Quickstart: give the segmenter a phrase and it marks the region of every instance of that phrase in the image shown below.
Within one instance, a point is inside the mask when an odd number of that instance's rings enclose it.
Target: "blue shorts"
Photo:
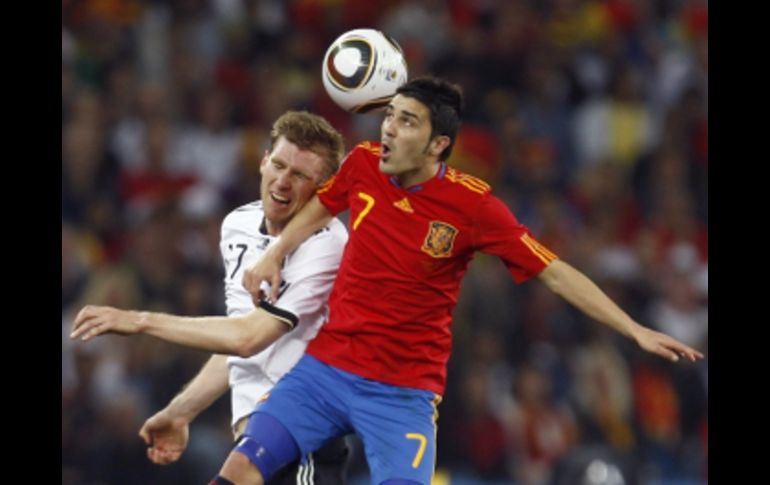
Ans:
[[[244,434],[273,455],[280,456],[281,465],[315,450],[331,439],[354,432],[362,439],[373,485],[389,479],[405,479],[429,485],[434,471],[437,409],[441,397],[430,391],[382,384],[332,367],[306,354],[300,360],[294,368],[281,379],[251,417]],[[259,424],[278,421],[292,437],[298,448],[288,454],[277,449],[286,447],[286,436],[279,436],[275,426],[266,427]],[[274,470],[262,470],[263,475],[271,475]]]

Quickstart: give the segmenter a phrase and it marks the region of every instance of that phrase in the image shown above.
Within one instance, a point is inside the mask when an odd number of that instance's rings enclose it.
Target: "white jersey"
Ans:
[[[328,300],[347,239],[347,232],[343,224],[334,217],[328,226],[311,236],[284,260],[280,296],[274,304],[263,302],[259,306],[293,328],[257,355],[247,358],[229,357],[228,361],[232,403],[232,424],[252,412],[257,402],[286,372],[292,368],[303,354],[309,341],[316,336],[321,326],[328,318]],[[255,309],[251,296],[242,284],[243,270],[253,265],[276,238],[267,234],[261,200],[234,209],[222,222],[220,247],[225,265],[225,291],[228,316],[241,316]]]

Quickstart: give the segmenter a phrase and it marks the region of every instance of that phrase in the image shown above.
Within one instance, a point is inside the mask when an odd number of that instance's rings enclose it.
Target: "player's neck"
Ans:
[[[276,237],[280,235],[285,226],[285,224],[276,223],[269,220],[265,218],[265,226],[267,234],[271,236]]]
[[[435,176],[440,169],[441,163],[437,160],[431,160],[423,166],[417,169],[401,173],[394,176],[400,187],[405,188],[406,189],[426,182]]]

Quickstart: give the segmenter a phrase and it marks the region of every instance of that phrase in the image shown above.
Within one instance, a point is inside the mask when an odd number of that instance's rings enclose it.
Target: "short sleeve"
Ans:
[[[501,258],[516,282],[520,283],[538,274],[553,261],[559,257],[537,241],[526,226],[519,222],[509,208],[498,199],[490,194],[486,194],[482,197],[474,214],[474,245],[476,249],[482,252],[495,255]]]
[[[346,239],[346,231],[337,220],[339,227],[323,229],[321,233],[313,236],[300,246],[289,257],[282,273],[284,281],[277,300],[274,304],[263,302],[261,308],[293,328],[298,324],[311,320],[304,317],[314,315],[323,310],[327,303],[340,263]]]
[[[320,201],[332,215],[336,215],[346,210],[349,206],[348,195],[353,178],[356,164],[360,162],[360,156],[355,148],[344,159],[338,172],[328,180],[316,191]]]

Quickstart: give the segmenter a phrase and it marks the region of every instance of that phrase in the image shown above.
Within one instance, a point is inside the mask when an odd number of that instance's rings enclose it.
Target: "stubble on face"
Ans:
[[[302,149],[283,138],[279,138],[274,147],[272,152],[265,155],[260,168],[262,179],[260,189],[268,230],[271,235],[278,235],[295,214],[305,205],[315,192],[323,172],[324,162],[321,156],[314,152]]]

